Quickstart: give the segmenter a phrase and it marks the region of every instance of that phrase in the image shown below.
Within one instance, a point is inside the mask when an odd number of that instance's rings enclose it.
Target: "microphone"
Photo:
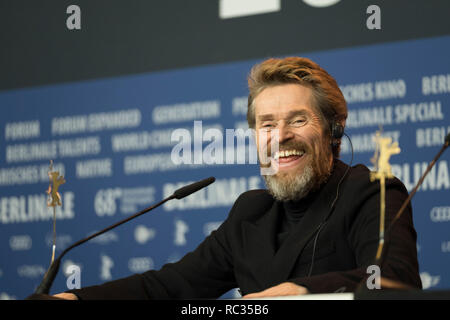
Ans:
[[[152,210],[158,207],[168,201],[174,199],[181,199],[209,185],[215,181],[215,177],[210,177],[188,185],[176,190],[172,195],[164,199],[158,203],[147,208],[104,229],[76,242],[64,250],[56,260],[51,264],[42,281],[34,293],[31,297],[41,295],[48,295],[52,284],[58,272],[62,257],[70,250],[110,230]]]
[[[179,189],[174,192],[173,195],[176,199],[181,199],[203,188],[207,186],[215,181],[215,177],[210,177],[200,181],[190,184]]]

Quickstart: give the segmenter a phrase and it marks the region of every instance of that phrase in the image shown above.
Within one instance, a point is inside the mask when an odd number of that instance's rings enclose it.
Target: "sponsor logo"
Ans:
[[[419,274],[422,282],[423,289],[428,289],[434,287],[438,285],[440,281],[441,276],[435,276],[431,275],[427,272],[423,272]]]
[[[176,219],[174,223],[175,223],[174,240],[174,245],[178,246],[182,246],[186,245],[187,242],[186,237],[186,233],[189,232],[189,226],[186,222],[182,221],[184,220]]]
[[[67,234],[58,234],[60,235],[56,235],[55,241],[56,245],[56,248],[62,249],[67,247],[73,242],[72,237],[71,235]],[[52,233],[48,233],[45,238],[45,242],[50,248],[53,244],[53,235]]]
[[[135,229],[134,235],[136,242],[140,244],[144,244],[151,240],[155,238],[156,234],[156,230],[152,228],[148,228],[144,225],[138,225]]]
[[[445,222],[450,221],[450,207],[446,206],[446,207],[441,206],[443,207],[433,207],[431,211],[430,212],[430,217],[431,221],[436,222]]]
[[[216,222],[209,222],[204,224],[203,229],[204,235],[207,236],[211,234],[211,232],[215,230],[221,225],[223,221],[218,221]]]
[[[441,251],[442,253],[446,253],[450,252],[450,241],[445,241],[441,243]]]
[[[154,264],[153,260],[149,257],[134,257],[129,259],[128,263],[128,267],[131,272],[136,273],[141,273],[150,270],[154,268]]]
[[[41,277],[45,274],[46,270],[42,265],[22,265],[17,268],[17,272],[19,276],[19,277],[28,278],[37,278]]]
[[[10,237],[9,242],[9,243],[11,250],[16,251],[21,251],[30,250],[32,246],[32,238],[28,235],[15,235]]]
[[[100,271],[100,279],[103,280],[111,280],[112,278],[111,270],[114,266],[114,261],[108,256],[104,254],[103,254],[99,257],[101,258]]]

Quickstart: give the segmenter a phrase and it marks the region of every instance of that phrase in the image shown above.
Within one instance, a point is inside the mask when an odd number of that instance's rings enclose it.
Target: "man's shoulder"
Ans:
[[[268,191],[269,190],[261,189],[255,189],[253,190],[249,190],[245,192],[244,192],[236,199],[235,204],[240,206],[244,205],[261,205],[266,206],[271,204],[275,201]]]
[[[272,200],[273,202],[273,198],[268,191],[269,190],[263,189],[252,189],[254,190],[249,190],[244,192],[241,194],[240,195],[236,201],[246,201],[254,199],[263,199]]]
[[[350,180],[354,183],[369,183],[370,181],[370,172],[371,172],[368,167],[362,164],[356,164],[350,168],[349,179]]]
[[[240,219],[248,216],[252,216],[256,213],[266,212],[273,204],[275,200],[266,189],[257,189],[244,192],[237,198],[232,208],[230,216],[233,215],[233,212],[239,212]]]
[[[375,179],[371,180],[371,173],[375,173],[366,166],[362,164],[356,164],[350,168],[348,176],[346,180],[348,181],[347,185],[352,189],[360,190],[368,188],[368,189],[373,188],[379,189],[379,180]],[[406,191],[404,184],[396,177],[391,177],[393,178],[386,179],[386,188],[396,188]],[[345,163],[344,166],[348,167]]]

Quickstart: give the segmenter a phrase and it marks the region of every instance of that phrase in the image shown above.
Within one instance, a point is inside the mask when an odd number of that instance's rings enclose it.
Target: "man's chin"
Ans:
[[[310,166],[310,163],[305,164],[298,164],[295,166],[281,166],[277,164],[271,168],[275,168],[277,170],[272,170],[275,172],[272,176],[279,181],[289,181],[293,179],[298,176],[302,176],[305,172],[305,167]]]
[[[279,171],[275,174],[268,177],[271,177],[268,179],[272,179],[281,184],[282,183],[287,184],[292,182],[295,178],[295,177],[300,175],[302,174],[298,172],[293,170],[282,170],[284,171]]]
[[[294,170],[285,170],[279,171],[274,175],[269,175],[263,176],[269,191],[275,199],[282,201],[293,200],[298,200],[306,196],[311,190],[314,184],[314,172],[311,166],[306,166],[302,171]]]

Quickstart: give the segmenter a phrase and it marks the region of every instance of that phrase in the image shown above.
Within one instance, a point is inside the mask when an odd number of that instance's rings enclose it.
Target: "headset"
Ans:
[[[344,126],[337,122],[333,122],[331,126],[331,145],[334,150],[339,144],[337,140],[341,139],[345,135],[350,143],[352,154],[350,163],[347,168],[344,174],[340,180],[337,186],[336,192],[336,196],[331,204],[329,213],[321,223],[317,229],[313,244],[313,249],[310,267],[307,277],[311,276],[313,270],[315,254],[317,242],[320,233],[323,228],[326,224],[329,217],[333,211],[336,203],[339,196],[339,189],[341,184],[347,175],[352,164],[354,155],[353,146],[350,138],[344,131]]]
[[[338,144],[337,140],[341,139],[343,137],[344,133],[344,126],[338,122],[333,122],[330,129],[331,131],[331,135],[332,141],[331,143],[333,148],[338,146]]]

